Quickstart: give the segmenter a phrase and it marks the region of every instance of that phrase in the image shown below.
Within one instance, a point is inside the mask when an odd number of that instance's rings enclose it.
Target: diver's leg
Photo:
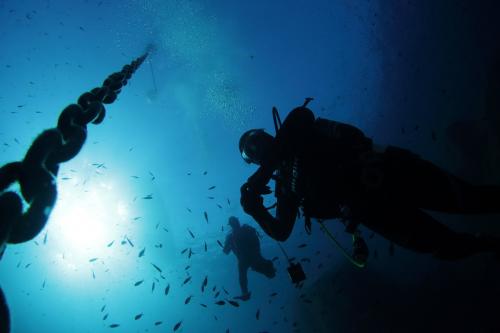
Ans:
[[[239,262],[238,264],[239,274],[239,282],[242,294],[243,295],[247,295],[248,293],[248,281],[247,274],[249,266],[247,264]]]
[[[272,261],[264,258],[260,255],[258,257],[251,265],[252,270],[253,270],[264,275],[269,278],[274,278],[275,274],[276,274],[276,270]]]
[[[500,186],[478,186],[472,185],[440,168],[428,161],[422,159],[406,150],[392,147],[385,152],[386,162],[386,184],[390,197],[407,202],[409,206],[413,206],[421,208],[450,213],[471,214],[500,213]]]
[[[394,207],[383,210],[379,207],[370,209],[368,213],[372,217],[366,219],[363,223],[369,228],[397,244],[414,251],[424,253],[430,253],[441,259],[450,260],[458,259],[481,252],[500,252],[500,239],[455,232],[444,225],[440,223],[428,214],[418,209],[411,208],[407,208],[395,205]]]

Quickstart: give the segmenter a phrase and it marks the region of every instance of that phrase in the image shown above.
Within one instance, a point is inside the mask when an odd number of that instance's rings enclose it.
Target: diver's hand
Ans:
[[[240,189],[241,196],[240,198],[240,202],[244,211],[248,214],[252,215],[256,210],[263,206],[263,199],[261,195],[257,192],[248,183],[244,183]]]

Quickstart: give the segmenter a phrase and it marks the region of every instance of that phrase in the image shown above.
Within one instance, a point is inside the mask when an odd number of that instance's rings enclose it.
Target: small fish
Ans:
[[[188,283],[192,278],[193,277],[189,276],[183,281],[182,286]]]
[[[273,297],[278,295],[278,293],[276,292],[272,292],[274,293],[270,294],[270,297]]]
[[[304,243],[302,244],[301,244],[297,247],[299,248],[303,248],[307,246],[308,245]]]
[[[143,315],[143,313],[139,313],[141,314],[137,314],[134,318],[134,320],[139,320]]]
[[[44,288],[46,284],[46,280],[45,279],[42,285],[42,290]]]
[[[204,245],[204,251],[207,252],[207,244],[205,240]]]
[[[191,172],[188,172],[187,175],[190,176],[191,174]]]
[[[144,281],[145,280],[141,280],[136,282],[135,281],[134,286],[138,286],[142,284]]]
[[[149,171],[149,173],[151,177],[150,181],[151,180],[152,182],[155,178],[155,177],[152,172]]]
[[[142,218],[140,217],[142,216],[137,216],[139,217],[134,217],[133,220],[136,221]]]
[[[103,312],[105,310],[106,306],[107,305],[103,305],[103,306],[100,311]]]
[[[208,215],[206,211],[204,211],[204,217],[206,221],[207,225],[208,223]]]
[[[188,304],[191,300],[193,296],[191,296],[193,295],[189,296],[185,299],[184,304]]]
[[[164,295],[168,295],[170,289],[170,285],[169,283],[165,289],[164,293],[166,294]]]
[[[141,198],[147,200],[153,199],[152,194],[149,194],[147,195]]]
[[[239,307],[239,303],[235,301],[231,300],[227,300],[228,303],[235,307]]]
[[[134,245],[128,237],[125,237],[129,244],[133,247],[134,247]]]
[[[228,291],[223,287],[222,288],[226,295],[229,295]]]
[[[92,258],[88,261],[90,262],[94,262],[99,258],[95,257],[97,258]]]
[[[227,202],[229,206],[231,204],[229,199],[227,199]]]
[[[173,330],[173,331],[177,331],[180,327],[182,323],[182,321],[180,321],[174,325]]]
[[[258,309],[256,313],[256,320],[259,320],[260,316],[260,309]]]
[[[224,208],[219,204],[215,204],[221,209]]]
[[[138,257],[140,258],[140,257],[144,256],[145,250],[145,248],[143,248],[139,253]]]
[[[192,238],[194,239],[196,237],[194,235],[189,228],[187,229]]]
[[[120,326],[120,324],[112,324],[108,327],[112,328],[116,328]]]
[[[206,276],[203,281],[201,286],[201,290],[203,293],[208,283],[208,276]]]
[[[203,175],[207,175],[207,171],[205,171],[204,170]]]
[[[169,232],[168,229],[167,229],[164,227],[161,228],[166,232]]]
[[[110,314],[105,314],[102,319],[103,321],[107,319],[109,315]]]
[[[185,268],[185,270],[187,270],[192,266],[189,265],[188,264]]]
[[[215,295],[214,294],[214,298],[216,298],[220,295],[220,291],[217,291]]]
[[[25,268],[28,268],[31,264],[32,263],[27,263],[29,264],[25,265]]]
[[[207,305],[202,303],[200,303],[201,306],[205,308],[207,308]]]
[[[152,263],[151,264],[157,271],[161,273],[162,271],[158,266]]]
[[[188,212],[192,213],[192,210],[191,209],[186,207],[186,208],[188,211]]]
[[[207,189],[210,190],[212,190],[216,188],[216,186],[211,186]]]
[[[214,303],[217,305],[224,305],[225,303],[225,301],[223,300],[221,300]]]
[[[107,245],[108,248],[112,246],[114,244],[114,240],[112,241],[108,244]]]
[[[130,177],[135,179],[139,179],[141,177],[134,175],[130,176]]]
[[[46,232],[43,240],[43,244],[46,244],[47,242],[47,240],[48,232]]]
[[[159,225],[159,223],[157,223],[155,227],[156,231],[158,229]]]
[[[79,28],[81,31],[85,31],[85,29],[81,26],[79,26]]]
[[[184,254],[186,252],[188,252],[186,251],[190,248],[186,248],[182,250],[181,253],[182,254]]]
[[[162,324],[162,321],[158,321],[153,324],[156,326],[158,326]]]
[[[155,288],[155,282],[153,282],[152,285],[151,292],[153,292]]]
[[[193,254],[192,250],[193,249],[189,248],[188,259],[189,257],[190,259]]]
[[[211,200],[215,199],[215,197],[211,196],[207,196],[207,198]]]
[[[218,239],[217,241],[218,245],[222,248],[224,248],[222,244]]]

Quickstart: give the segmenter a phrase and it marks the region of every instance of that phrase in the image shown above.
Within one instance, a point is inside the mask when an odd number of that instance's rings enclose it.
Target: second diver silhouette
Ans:
[[[260,241],[256,230],[252,227],[246,224],[240,225],[238,218],[231,216],[228,223],[231,226],[232,230],[226,237],[223,252],[228,255],[232,250],[238,261],[239,282],[242,294],[243,295],[235,297],[236,299],[247,300],[250,298],[251,294],[248,289],[248,280],[247,273],[249,268],[270,278],[274,277],[276,271],[274,267],[273,262],[262,257],[260,246]]]

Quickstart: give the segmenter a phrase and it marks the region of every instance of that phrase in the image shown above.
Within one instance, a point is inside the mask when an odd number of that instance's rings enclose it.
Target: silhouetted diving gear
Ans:
[[[241,203],[244,211],[252,216],[269,236],[277,240],[284,241],[290,236],[300,207],[305,218],[328,219],[338,218],[349,220],[348,229],[351,233],[361,223],[394,243],[418,252],[431,253],[442,259],[456,259],[479,252],[489,251],[500,252],[500,242],[495,238],[478,237],[454,232],[431,217],[423,209],[458,214],[483,214],[500,213],[500,186],[473,186],[443,170],[407,150],[390,146],[383,150],[375,149],[371,139],[367,138],[360,130],[350,125],[324,119],[315,119],[313,114],[307,107],[297,107],[287,116],[272,143],[266,142],[266,151],[274,153],[268,159],[258,160],[259,168],[241,188]],[[263,206],[262,194],[271,178],[276,181],[276,217],[272,216]]]

